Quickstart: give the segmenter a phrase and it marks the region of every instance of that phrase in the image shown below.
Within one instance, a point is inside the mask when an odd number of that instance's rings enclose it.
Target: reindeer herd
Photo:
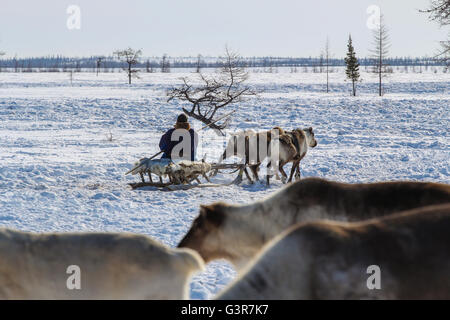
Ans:
[[[245,165],[249,167],[255,180],[259,181],[258,171],[260,166],[265,159],[268,159],[267,167],[268,171],[266,178],[268,185],[274,171],[278,180],[279,179],[278,172],[283,176],[281,178],[284,184],[286,181],[291,182],[295,172],[296,181],[300,179],[300,162],[306,155],[309,148],[315,148],[317,144],[312,127],[301,129],[295,129],[291,131],[286,131],[279,127],[274,127],[273,129],[262,132],[256,132],[252,130],[246,130],[233,135],[229,141],[223,153],[218,162],[219,164],[229,157],[236,156],[244,160]],[[289,179],[283,168],[288,163],[292,163]],[[247,179],[252,183],[253,181],[245,166],[243,171],[246,175]],[[213,174],[217,174],[217,169]]]
[[[389,182],[366,184],[345,184],[314,178],[308,178],[290,185],[266,199],[245,205],[232,205],[217,203],[201,207],[199,216],[194,220],[190,229],[178,246],[196,250],[207,263],[216,259],[226,259],[234,265],[239,274],[239,278],[218,296],[222,299],[350,299],[379,298],[383,299],[450,298],[450,279],[448,275],[450,262],[450,185],[420,182]],[[366,288],[367,268],[372,265],[380,265],[384,286],[381,290],[373,291]],[[422,281],[419,287],[414,288],[414,281]]]
[[[265,199],[244,205],[236,205],[219,202],[201,206],[199,214],[176,248],[169,248],[146,236],[122,233],[62,233],[34,234],[0,228],[0,298],[8,299],[189,299],[188,285],[192,274],[203,270],[205,263],[219,259],[225,259],[232,263],[238,272],[237,278],[215,298],[224,299],[450,299],[450,186],[446,184],[402,181],[361,184],[347,184],[316,178],[307,178],[288,185]],[[278,134],[275,139],[269,138],[268,144],[279,143],[279,155],[276,165],[284,180],[291,181],[295,172],[300,177],[299,164],[309,148],[317,146],[312,128],[287,132],[275,127]],[[232,147],[222,157],[222,161],[230,154],[240,156],[247,162],[255,179],[259,179],[257,170],[264,157],[249,162],[249,139],[269,136],[269,132],[257,133],[247,132],[233,137],[232,146],[240,145],[238,139],[244,140],[242,151]],[[66,268],[76,264],[81,270],[81,290],[68,290]],[[376,265],[381,273],[381,288],[372,289],[367,286],[368,267]],[[289,179],[282,167],[289,162],[293,163]],[[268,147],[269,168],[274,159]]]

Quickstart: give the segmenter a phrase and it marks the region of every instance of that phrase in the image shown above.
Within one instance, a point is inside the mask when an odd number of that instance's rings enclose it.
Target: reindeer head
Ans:
[[[280,136],[285,134],[285,132],[281,127],[277,126],[276,126],[272,128],[271,131],[277,133],[279,137]]]
[[[225,220],[225,215],[222,208],[227,205],[220,203],[207,206],[200,205],[200,213],[193,222],[190,229],[178,245],[179,248],[184,247],[190,248],[197,251],[201,255],[205,262],[208,262],[217,258],[221,255],[221,248],[220,240],[224,222]]]
[[[314,136],[313,128],[311,127],[303,129],[303,130],[305,134],[307,141],[309,147],[313,148],[317,146],[317,141]]]
[[[192,249],[197,251],[206,263],[212,260],[219,259],[225,259],[233,263],[237,269],[242,268],[254,255],[264,242],[257,230],[253,230],[251,224],[247,222],[249,210],[253,207],[228,205],[224,203],[215,203],[210,205],[200,205],[200,215],[193,222],[191,228],[178,245],[179,248],[184,247]]]

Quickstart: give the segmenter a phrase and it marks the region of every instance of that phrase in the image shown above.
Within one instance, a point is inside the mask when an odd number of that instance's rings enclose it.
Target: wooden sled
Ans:
[[[158,164],[158,160],[153,160],[144,158],[137,162],[134,167],[125,174],[130,173],[134,175],[139,174],[141,178],[141,182],[133,183],[128,183],[133,190],[145,187],[153,187],[157,190],[164,191],[187,190],[194,188],[219,187],[242,183],[242,174],[245,168],[245,164],[209,164],[204,162],[188,161],[182,161],[178,163],[168,163],[165,159],[163,165]],[[239,171],[238,175],[234,180],[229,183],[221,184],[216,184],[212,183],[207,175],[208,172],[214,170],[224,170],[226,169],[236,169],[229,174]],[[159,175],[159,182],[153,182],[152,174]],[[162,176],[167,176],[170,180],[163,183]],[[208,183],[202,183],[199,177],[203,177]],[[145,175],[149,176],[149,181],[145,181]],[[193,184],[194,180],[198,183]]]

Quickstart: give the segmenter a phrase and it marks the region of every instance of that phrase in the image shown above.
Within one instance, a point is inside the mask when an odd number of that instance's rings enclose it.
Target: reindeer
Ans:
[[[198,217],[194,220],[190,229],[180,242],[178,247],[186,247],[196,250],[206,262],[217,259],[226,259],[232,263],[239,272],[266,243],[291,226],[301,222],[316,221],[320,219],[326,219],[342,221],[361,221],[423,206],[450,202],[450,186],[446,184],[402,181],[361,184],[351,184],[334,182],[316,178],[307,178],[291,184],[263,200],[244,205],[231,205],[219,202],[208,205],[202,205]]]
[[[146,236],[122,233],[54,233],[38,234],[22,232],[2,228],[0,232],[0,299],[189,299],[188,283],[192,274],[204,268],[204,262],[195,251],[188,249],[171,249]],[[79,268],[80,290],[71,290],[67,287],[69,266]]]
[[[279,150],[278,153],[272,152],[272,156],[267,165],[268,168],[278,161],[278,169],[282,176],[283,183],[286,183],[287,176],[283,168],[286,163],[293,162],[288,182],[291,182],[295,171],[296,180],[300,180],[300,162],[306,155],[309,148],[313,148],[317,146],[317,141],[314,136],[313,127],[302,129],[296,129],[290,132],[286,131],[283,135],[280,135],[279,140],[274,140],[270,150]],[[270,183],[271,174],[268,173],[266,177],[268,186]]]
[[[248,130],[232,135],[221,157],[219,158],[218,163],[222,162],[229,157],[236,156],[244,160],[245,165],[248,165],[252,173],[255,180],[259,181],[258,171],[262,161],[266,158],[271,156],[271,143],[272,139],[276,139],[280,136],[284,135],[284,130],[279,127],[274,127],[273,129],[262,132],[256,132],[252,130]],[[250,182],[254,183],[245,167],[243,171]],[[215,170],[212,175],[216,175],[219,170]]]
[[[345,223],[328,221],[300,224],[289,229],[270,242],[247,268],[243,275],[215,298],[226,300],[289,299],[301,300],[308,299],[437,299],[450,299],[450,280],[448,267],[450,263],[450,203],[442,205],[424,207],[362,222]],[[372,290],[367,284],[377,285],[376,281],[370,282],[371,275],[376,276],[376,271],[380,280],[378,290]],[[360,215],[368,214],[361,210]]]

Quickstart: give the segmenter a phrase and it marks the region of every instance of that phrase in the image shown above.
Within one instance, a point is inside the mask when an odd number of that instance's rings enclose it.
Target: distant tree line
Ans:
[[[9,58],[2,58],[0,55],[0,70],[4,71],[23,72],[30,72],[34,71],[45,72],[114,72],[128,67],[127,63],[116,58],[118,56],[101,56],[81,57],[79,58],[56,55],[55,56],[20,58],[15,57]],[[296,58],[294,57],[243,57],[240,61],[240,66],[248,68],[259,68],[267,72],[274,72],[276,68],[282,67],[301,68],[309,67],[314,72],[325,72],[326,66],[331,67],[345,66],[345,61],[341,58],[328,58],[328,64],[325,56],[319,57]],[[170,57],[166,55],[162,57],[150,57],[141,59],[133,66],[142,70],[142,72],[171,72],[171,69],[186,68],[197,72],[202,69],[210,68],[221,69],[221,64],[220,59],[215,57]],[[385,59],[386,64],[390,66],[441,66],[446,64],[441,60],[437,60],[432,57],[395,57]],[[376,63],[372,57],[358,59],[361,66],[375,66]]]

